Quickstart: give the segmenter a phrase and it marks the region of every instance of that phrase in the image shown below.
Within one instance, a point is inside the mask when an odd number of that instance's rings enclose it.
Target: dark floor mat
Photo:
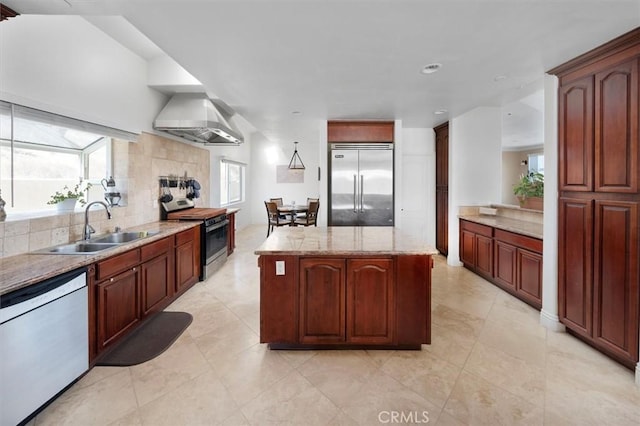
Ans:
[[[96,365],[103,366],[129,366],[139,364],[151,360],[162,353],[169,348],[191,323],[193,318],[189,313],[181,312],[160,312],[114,347],[99,360]]]

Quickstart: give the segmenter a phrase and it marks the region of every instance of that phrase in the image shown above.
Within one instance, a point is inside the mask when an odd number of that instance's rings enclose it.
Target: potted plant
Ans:
[[[537,172],[530,172],[521,175],[520,180],[514,187],[513,191],[520,203],[520,207],[538,210],[542,210],[543,208],[542,198],[544,193],[544,174]]]
[[[82,181],[75,185],[73,189],[70,189],[66,184],[61,191],[56,191],[51,197],[47,204],[57,206],[58,210],[63,211],[74,210],[76,202],[78,202],[82,205],[86,204],[85,196],[88,190],[91,186],[91,184],[87,183],[85,188],[81,189],[82,185]]]

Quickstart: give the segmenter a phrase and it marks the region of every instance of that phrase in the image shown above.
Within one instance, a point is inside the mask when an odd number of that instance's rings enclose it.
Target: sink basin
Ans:
[[[130,231],[128,232],[116,232],[95,237],[87,241],[83,241],[50,247],[34,251],[31,253],[40,254],[90,254],[118,246],[122,244],[158,234],[158,232],[138,231]]]
[[[34,253],[41,254],[90,254],[118,246],[120,244],[114,243],[106,243],[84,242],[73,243],[51,247],[35,251]]]
[[[141,232],[117,232],[103,235],[91,239],[91,242],[96,243],[114,243],[119,244],[134,241],[143,238],[155,235],[159,232],[139,231]]]

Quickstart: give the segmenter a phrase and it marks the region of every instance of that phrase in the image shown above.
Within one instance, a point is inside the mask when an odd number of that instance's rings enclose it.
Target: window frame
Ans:
[[[246,198],[246,163],[222,158],[220,161],[220,173],[221,177],[224,170],[226,169],[225,178],[220,180],[220,203],[221,207],[226,207],[238,204],[244,203]],[[231,165],[239,167],[239,188],[240,196],[238,200],[228,200],[229,195],[232,191],[230,190],[231,186],[231,182],[229,178],[229,165]],[[226,191],[227,199],[223,201],[223,195]],[[227,185],[226,190],[222,187],[225,181]]]

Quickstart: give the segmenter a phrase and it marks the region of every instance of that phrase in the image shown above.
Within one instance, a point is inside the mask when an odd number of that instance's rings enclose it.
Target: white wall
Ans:
[[[401,138],[396,148],[396,227],[404,230],[430,245],[435,246],[435,133],[433,129],[421,128],[402,128],[401,133]]]
[[[251,140],[251,168],[249,180],[251,187],[250,210],[251,208],[251,223],[258,224],[265,223],[265,236],[267,219],[264,201],[274,197],[282,197],[285,203],[289,203],[294,200],[298,203],[305,203],[307,197],[320,197],[321,207],[326,206],[326,202],[321,195],[320,184],[318,180],[319,152],[319,141],[307,140],[298,142],[297,150],[305,166],[303,183],[278,183],[276,177],[276,165],[283,165],[288,166],[294,150],[293,141],[271,141],[257,133]],[[321,221],[323,215],[321,209],[320,215]]]
[[[499,202],[501,197],[501,109],[494,107],[480,107],[450,120],[449,143],[449,242],[448,264],[453,265],[461,265],[459,258],[459,229],[458,210],[460,206],[475,205],[484,205]]]
[[[146,83],[146,61],[122,46],[80,16],[52,16],[24,15],[4,22],[0,26],[0,99],[132,132],[151,131],[153,119],[166,102],[166,96],[148,87]]]

